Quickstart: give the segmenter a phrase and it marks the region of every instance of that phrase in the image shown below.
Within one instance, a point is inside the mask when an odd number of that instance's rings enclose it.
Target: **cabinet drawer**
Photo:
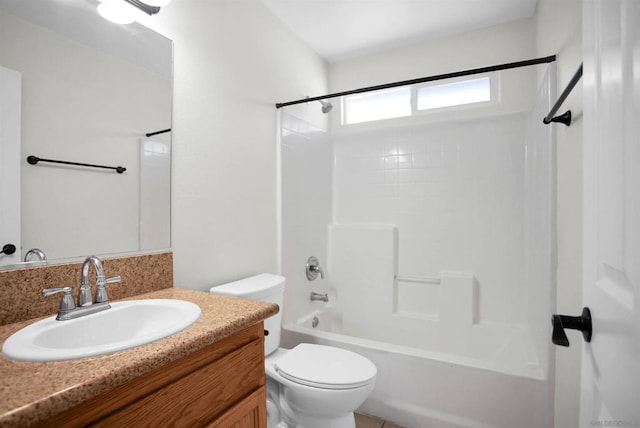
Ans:
[[[232,407],[241,400],[265,384],[264,362],[262,341],[254,341],[212,363],[124,408],[100,421],[97,425],[122,426],[159,426],[169,424],[176,426],[201,426],[205,425]]]

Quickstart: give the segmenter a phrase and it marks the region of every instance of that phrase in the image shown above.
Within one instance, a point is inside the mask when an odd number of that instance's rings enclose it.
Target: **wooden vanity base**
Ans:
[[[229,337],[131,381],[46,421],[46,426],[82,427],[86,426],[145,427],[169,426],[232,428],[266,428],[266,392],[265,388],[263,323],[261,322]]]

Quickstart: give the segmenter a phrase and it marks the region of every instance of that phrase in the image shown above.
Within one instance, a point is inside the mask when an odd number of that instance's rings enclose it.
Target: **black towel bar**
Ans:
[[[156,135],[165,133],[170,132],[171,132],[171,128],[167,128],[169,129],[166,129],[159,131],[148,133],[145,134],[146,137],[150,137]]]
[[[121,174],[126,171],[126,168],[119,166],[115,167],[99,165],[66,161],[55,160],[49,159],[40,158],[36,156],[31,155],[27,157],[27,162],[32,165],[36,165],[40,162],[44,162],[71,165],[89,167],[95,168],[112,169],[117,171],[117,173]]]

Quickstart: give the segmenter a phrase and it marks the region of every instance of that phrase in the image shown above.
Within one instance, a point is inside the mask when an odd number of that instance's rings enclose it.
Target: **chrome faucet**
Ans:
[[[82,266],[81,273],[81,283],[78,300],[78,306],[89,306],[93,304],[93,300],[89,280],[88,278],[90,265],[92,264],[95,266],[96,274],[96,281],[97,287],[104,286],[105,282],[106,281],[102,264],[100,259],[95,256],[88,256],[85,260]]]
[[[31,262],[34,257],[34,256],[38,258],[39,261],[46,261],[46,257],[45,253],[41,250],[37,248],[32,248],[26,252],[24,259],[24,262]]]
[[[84,261],[81,272],[81,284],[78,302],[78,306],[89,306],[95,303],[107,303],[108,305],[108,295],[105,285],[108,283],[113,283],[120,282],[121,278],[119,275],[111,278],[106,278],[104,272],[101,260],[96,256],[89,256]],[[96,281],[97,289],[95,302],[92,299],[91,289],[88,277],[91,264],[95,265],[96,275]]]
[[[95,256],[89,256],[85,260],[82,267],[81,276],[81,284],[77,307],[72,295],[72,288],[69,286],[58,288],[50,288],[42,290],[44,297],[59,293],[64,293],[58,312],[57,320],[69,320],[105,310],[110,308],[106,287],[106,284],[111,283],[120,282],[122,277],[118,276],[110,278],[105,278],[103,266],[99,258]],[[89,270],[91,263],[95,266],[97,278],[96,282],[97,284],[96,299],[93,301],[89,280],[88,281]]]
[[[310,300],[313,301],[318,301],[327,302],[329,301],[328,294],[329,293],[323,293],[311,292],[310,296]]]

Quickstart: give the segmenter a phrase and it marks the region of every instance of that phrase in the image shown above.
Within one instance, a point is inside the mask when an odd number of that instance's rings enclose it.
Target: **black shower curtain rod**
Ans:
[[[428,82],[490,72],[535,65],[552,62],[556,60],[556,56],[552,55],[546,57],[496,65],[442,74],[420,78],[394,82],[380,85],[365,87],[348,91],[340,92],[319,96],[307,98],[281,103],[275,103],[277,109],[288,106],[326,99],[367,92],[385,89]]]
[[[548,114],[543,120],[543,124],[558,123],[562,123],[567,126],[571,126],[572,116],[571,110],[568,110],[563,114],[556,116],[555,115],[573,89],[581,78],[583,73],[583,63],[580,63],[580,65],[568,84]]]

